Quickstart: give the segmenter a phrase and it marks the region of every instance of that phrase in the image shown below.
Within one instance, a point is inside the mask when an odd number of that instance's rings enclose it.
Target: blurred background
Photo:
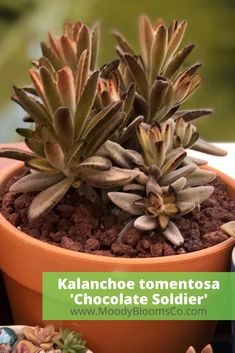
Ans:
[[[101,20],[102,42],[100,53],[100,64],[112,59],[115,53],[114,47],[115,42],[109,32],[116,27],[126,36],[136,49],[138,49],[137,19],[139,14],[146,13],[152,20],[162,16],[168,23],[176,18],[180,20],[187,19],[189,23],[184,43],[196,42],[197,46],[190,58],[188,63],[199,61],[204,64],[201,72],[204,79],[204,84],[194,95],[184,107],[198,108],[213,107],[215,112],[213,116],[203,119],[197,124],[202,136],[212,141],[235,141],[235,0],[181,0],[180,2],[171,0],[118,0],[114,1],[106,0],[0,0],[0,125],[0,142],[15,141],[19,140],[15,132],[15,128],[23,125],[21,119],[24,114],[16,104],[10,101],[13,83],[19,86],[29,83],[28,72],[31,59],[39,57],[40,53],[39,42],[47,39],[47,31],[52,29],[57,35],[61,33],[63,20],[73,21],[80,20],[92,25],[97,19]]]

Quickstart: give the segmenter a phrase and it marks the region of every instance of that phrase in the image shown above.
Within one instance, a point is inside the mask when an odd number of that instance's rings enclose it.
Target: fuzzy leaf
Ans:
[[[59,144],[55,142],[47,142],[44,146],[44,152],[47,159],[50,164],[55,168],[59,170],[63,170],[64,166],[64,154]]]
[[[159,26],[154,35],[154,36],[151,48],[150,57],[150,76],[152,82],[160,72],[166,56],[167,50],[167,45],[168,39],[166,26],[162,25],[160,26]]]
[[[80,136],[81,130],[85,121],[90,113],[91,110],[94,103],[95,98],[97,90],[97,86],[99,77],[99,71],[96,71],[91,74],[85,86],[82,94],[76,108],[76,111],[74,119],[75,119],[75,138],[78,140]]]
[[[159,181],[160,185],[164,186],[169,185],[176,181],[177,180],[181,177],[187,177],[191,174],[196,170],[196,166],[192,164],[191,165],[185,166],[173,171],[162,177],[161,177]]]
[[[124,185],[130,182],[138,176],[139,172],[134,170],[122,169],[116,167],[112,167],[112,168],[106,171],[99,171],[97,170],[93,172],[91,170],[89,173],[82,175],[87,182],[92,186],[97,187],[115,187]]]
[[[169,78],[171,78],[177,71],[180,67],[184,61],[194,48],[196,46],[193,44],[191,44],[181,50],[171,61],[164,72],[164,77]]]
[[[190,202],[199,203],[199,204],[206,200],[213,192],[214,191],[214,187],[212,186],[200,186],[196,187],[190,188],[180,191],[177,196],[177,201],[180,202]]]
[[[180,178],[171,184],[170,187],[175,191],[173,192],[177,193],[183,189],[185,187],[187,180],[185,177],[182,177]]]
[[[187,155],[183,148],[178,148],[174,150],[168,155],[168,158],[161,169],[162,169],[162,173],[163,175],[168,173],[176,169],[184,159],[186,156]]]
[[[184,36],[185,31],[187,26],[187,22],[185,21],[184,21],[179,24],[174,32],[171,37],[169,42],[167,56],[169,58],[174,55],[174,54],[178,48]]]
[[[167,81],[161,79],[157,79],[154,83],[151,90],[150,95],[150,100],[151,114],[152,119],[160,109],[164,101],[167,91],[169,85]]]
[[[76,82],[76,96],[77,98],[80,97],[83,91],[85,85],[87,81],[89,73],[89,53],[87,49],[82,52],[82,53],[79,60],[76,73],[77,73]]]
[[[222,225],[221,228],[225,233],[231,236],[235,237],[235,221],[232,221],[228,222]]]
[[[63,104],[62,105],[69,108],[71,112],[71,114],[74,114],[76,105],[75,88],[74,83],[74,79],[73,74],[70,68],[71,67],[65,66],[64,68],[58,71],[58,87]]]
[[[74,178],[67,178],[53,185],[39,193],[33,200],[29,208],[28,216],[30,221],[34,221],[42,217],[46,214],[59,202],[69,189],[71,186],[74,180]]]
[[[32,137],[32,131],[31,129],[23,128],[17,128],[16,131],[18,134],[26,138]]]
[[[58,173],[58,170],[53,167],[47,160],[39,158],[33,158],[35,159],[31,159],[27,161],[26,160],[26,165],[31,168],[38,171],[46,173]]]
[[[172,118],[175,119],[181,117],[183,118],[185,122],[189,122],[197,119],[203,116],[209,115],[213,113],[213,110],[209,109],[198,109],[194,110],[185,110],[179,111],[174,114]]]
[[[134,223],[134,227],[140,230],[145,231],[149,231],[154,229],[157,228],[158,224],[157,220],[154,218],[147,215],[142,215],[136,219]]]
[[[152,193],[160,195],[162,194],[162,190],[160,186],[156,180],[156,179],[151,176],[150,176],[147,182],[146,187],[146,193],[147,197],[150,193]]]
[[[91,70],[94,70],[96,65],[96,60],[97,60],[99,44],[100,32],[100,28],[99,23],[96,23],[93,28],[92,30],[91,37],[91,55],[90,66]]]
[[[75,70],[76,66],[76,51],[73,44],[72,40],[66,35],[62,35],[60,39],[61,48],[63,52],[63,56],[67,65],[73,70]]]
[[[43,54],[49,61],[53,66],[55,70],[59,70],[60,69],[64,66],[63,64],[58,58],[49,46],[43,42],[41,44],[41,49]]]
[[[167,228],[163,231],[163,235],[165,236],[167,240],[171,242],[173,245],[178,246],[182,245],[184,243],[184,239],[181,233],[178,228],[174,223],[170,221],[168,224]]]
[[[196,353],[195,349],[191,346],[187,349],[186,353]],[[212,351],[212,353],[213,353],[213,352]]]
[[[128,53],[132,55],[134,55],[134,53],[132,49],[127,41],[119,32],[115,31],[113,31],[113,35],[116,39],[118,43],[118,44],[124,53]]]
[[[133,104],[135,96],[135,90],[136,88],[134,83],[132,83],[128,88],[123,102],[123,106],[122,111],[125,112],[127,117],[128,117],[129,113],[130,113],[133,106]]]
[[[118,207],[126,212],[127,212],[133,215],[141,215],[143,212],[144,211],[134,204],[134,202],[140,200],[141,198],[141,196],[130,193],[120,192],[109,192],[108,195],[111,201]]]
[[[54,127],[57,137],[58,141],[60,142],[62,146],[67,148],[71,146],[74,140],[74,129],[72,117],[68,108],[66,107],[61,107],[56,110],[56,111],[53,118],[53,123]]]
[[[152,26],[148,17],[146,16],[140,16],[139,21],[139,31],[140,43],[142,55],[144,61],[146,66],[149,66],[150,52],[152,44],[153,38],[153,31]]]
[[[87,49],[90,56],[91,48],[91,44],[90,31],[88,27],[84,25],[80,28],[79,35],[77,42],[77,62],[78,62],[81,56],[83,51]],[[89,67],[90,65],[90,58],[89,60]]]
[[[177,207],[178,207],[180,211],[180,215],[182,215],[182,216],[194,210],[195,208],[195,203],[191,202],[177,202]]]
[[[42,143],[36,139],[30,137],[25,139],[25,142],[28,148],[33,152],[39,156],[44,157],[45,157],[44,152],[44,148],[43,143]]]
[[[55,113],[56,109],[63,105],[58,91],[57,85],[54,79],[50,73],[45,67],[41,67],[40,70],[40,74],[43,87],[45,94],[45,98],[46,100],[51,113]]]
[[[89,158],[88,158],[79,164],[77,170],[78,173],[84,171],[90,172],[88,171],[94,169],[101,170],[109,170],[112,166],[112,164],[109,159],[102,157],[98,156],[94,156]]]
[[[148,85],[146,77],[144,72],[142,68],[136,59],[136,58],[128,54],[124,54],[124,59],[136,84],[142,96],[146,99],[149,97],[147,97],[148,89]]]
[[[37,124],[41,125],[45,125],[47,126],[50,121],[50,120],[48,116],[42,108],[40,104],[31,97],[27,96],[27,95],[23,90],[18,88],[14,86],[14,89],[15,93],[19,100],[19,102],[32,118]]]
[[[111,159],[119,166],[123,168],[131,168],[131,163],[128,161],[126,149],[117,143],[107,140],[99,152],[99,155],[102,155]]]
[[[104,65],[101,69],[100,77],[105,78],[103,79],[108,79],[110,75],[118,69],[119,63],[119,59],[117,59],[113,60],[113,61],[109,63]]]
[[[216,178],[216,174],[210,171],[204,170],[197,168],[191,175],[187,177],[187,186],[192,186],[205,185],[211,182],[212,181]]]
[[[21,161],[28,161],[32,159],[38,157],[33,153],[29,152],[15,148],[1,148],[0,151],[0,157],[1,157],[18,160]]]
[[[192,149],[198,151],[209,154],[217,156],[226,156],[227,154],[227,152],[222,149],[215,146],[201,139],[198,139],[196,143],[192,146]]]
[[[35,173],[27,175],[17,181],[11,186],[10,191],[14,193],[21,193],[38,192],[43,190],[49,187],[50,186],[55,184],[65,178],[62,174],[49,174],[42,172],[35,172]]]

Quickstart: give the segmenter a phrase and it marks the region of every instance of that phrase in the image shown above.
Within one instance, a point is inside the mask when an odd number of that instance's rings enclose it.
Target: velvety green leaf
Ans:
[[[164,71],[164,77],[169,78],[170,78],[175,74],[187,57],[191,52],[194,48],[195,46],[196,45],[192,44],[184,48],[178,53],[176,55],[171,61]]]
[[[78,62],[83,51],[87,49],[90,56],[91,50],[91,42],[90,31],[88,27],[84,25],[80,28],[79,35],[77,43],[77,62]],[[90,58],[89,61],[90,63]]]
[[[184,36],[185,31],[187,26],[187,22],[186,21],[182,21],[177,27],[170,38],[169,44],[168,45],[168,49],[167,56],[168,58],[172,57],[178,48]]]
[[[28,152],[20,149],[14,148],[1,148],[0,151],[0,157],[2,157],[16,160],[23,161],[28,161],[36,157],[37,157],[34,153]]]
[[[174,150],[173,150],[164,164],[162,168],[162,174],[164,175],[176,169],[184,159],[186,156],[187,155],[183,148],[178,148]]]
[[[66,35],[62,35],[60,39],[61,48],[63,53],[63,56],[65,60],[66,65],[67,65],[74,71],[76,68],[76,51],[73,44],[72,40]]]
[[[108,195],[111,201],[118,207],[126,212],[127,212],[133,215],[141,215],[143,212],[143,210],[139,207],[134,204],[134,202],[141,199],[141,196],[130,193],[120,192],[109,192]]]
[[[44,151],[46,158],[48,161],[54,168],[59,170],[63,170],[64,166],[64,154],[59,144],[55,142],[46,142],[44,146]]]
[[[118,43],[118,44],[124,53],[128,53],[132,55],[134,55],[134,53],[132,49],[127,41],[119,32],[115,31],[113,31],[113,35],[116,39]]]
[[[167,50],[167,45],[168,39],[166,26],[162,25],[160,26],[159,26],[154,35],[150,54],[150,77],[152,82],[157,76],[160,72],[166,56]]]
[[[160,109],[164,101],[164,99],[166,95],[169,84],[168,81],[167,81],[160,79],[156,79],[151,89],[150,96],[151,117],[153,119],[156,114]]]
[[[51,165],[49,163],[47,160],[41,158],[37,158],[37,156],[35,156],[35,158],[27,160],[26,163],[27,166],[40,172],[51,173],[58,173],[58,170],[56,169]]]
[[[50,211],[62,198],[64,196],[71,186],[74,180],[74,178],[65,178],[65,179],[53,185],[39,193],[33,200],[31,204],[29,209],[28,216],[31,221],[34,221],[42,217]]]
[[[60,69],[64,66],[63,64],[54,53],[48,45],[43,42],[41,44],[41,49],[43,54],[49,61],[53,66],[55,70],[59,70]]]
[[[76,95],[77,99],[80,98],[81,94],[82,94],[83,90],[88,78],[89,72],[89,53],[87,49],[85,49],[82,53],[79,60],[77,69],[76,74],[77,72],[76,79]]]
[[[40,74],[43,87],[45,93],[45,97],[47,101],[48,106],[51,112],[54,113],[59,107],[63,105],[58,91],[57,85],[55,81],[48,70],[44,67],[40,67]]]
[[[91,61],[90,66],[91,70],[94,70],[96,66],[96,62],[98,54],[99,43],[100,33],[100,27],[99,23],[97,23],[93,26],[91,34]]]
[[[44,148],[43,143],[33,138],[29,137],[25,139],[25,142],[28,148],[33,152],[39,156],[44,157]]]
[[[15,93],[19,100],[19,102],[23,107],[30,115],[35,122],[40,125],[45,125],[47,126],[50,122],[50,120],[48,116],[42,108],[42,106],[35,100],[31,97],[28,96],[23,90],[18,88],[14,86],[14,89]]]
[[[71,112],[71,114],[74,114],[76,107],[75,85],[73,74],[70,68],[71,67],[65,66],[64,68],[58,71],[58,82],[57,80],[58,88],[62,101],[62,105],[69,108]]]
[[[153,31],[152,26],[148,17],[143,15],[139,17],[139,31],[140,43],[142,55],[144,61],[146,66],[148,67],[150,63],[150,54],[153,38]]]
[[[74,138],[74,130],[73,121],[72,117],[68,108],[64,107],[60,107],[55,113],[53,119],[53,124],[57,137],[58,141],[62,144],[60,145],[67,148],[69,147],[73,144]]]
[[[203,116],[209,115],[213,113],[213,110],[211,109],[196,109],[194,110],[187,110],[179,111],[174,114],[172,118],[175,119],[179,117],[181,117],[185,120],[183,121],[189,122],[199,118]]]
[[[148,83],[144,72],[142,68],[135,57],[129,54],[124,54],[123,56],[125,61],[136,84],[141,95],[146,99],[148,99]]]
[[[82,94],[76,108],[76,111],[74,119],[75,119],[75,139],[78,140],[80,136],[82,127],[84,126],[84,123],[88,117],[93,106],[97,90],[97,86],[99,77],[99,71],[94,71],[91,75],[87,81]]]
[[[63,174],[49,174],[42,172],[35,172],[33,173],[25,176],[17,181],[11,186],[10,191],[14,193],[21,193],[38,192],[43,190],[49,187],[50,186],[55,184],[65,178]]]
[[[18,134],[26,138],[31,137],[32,135],[32,131],[31,129],[23,128],[17,128],[16,131]]]

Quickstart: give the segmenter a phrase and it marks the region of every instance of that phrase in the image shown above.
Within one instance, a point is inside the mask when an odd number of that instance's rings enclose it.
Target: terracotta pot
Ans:
[[[6,285],[15,321],[17,324],[24,323],[28,325],[41,324],[41,302],[42,284],[41,280],[43,271],[69,271],[92,272],[99,271],[110,272],[114,271],[145,272],[169,272],[184,271],[203,272],[230,271],[231,252],[235,241],[231,238],[222,243],[206,249],[192,253],[158,258],[136,259],[114,258],[74,252],[44,243],[29,236],[20,231],[10,224],[5,218],[0,216],[0,264],[3,270]],[[69,322],[57,322],[60,327],[64,325],[83,333],[85,338],[89,343],[90,348],[96,353],[109,353],[113,351],[117,353],[167,353],[184,352],[191,344],[199,351],[210,341],[217,322],[207,321],[93,321],[71,321]],[[0,178],[0,184],[3,191],[8,179],[19,172],[19,165],[5,171]],[[235,181],[229,177],[218,172],[219,176],[227,183],[229,193],[235,200]]]
[[[14,325],[10,326],[0,326],[0,329],[4,327],[8,327],[12,329],[19,338],[20,338],[20,337],[22,334],[22,329],[23,327],[24,329],[25,325]],[[89,349],[86,353],[92,353]]]

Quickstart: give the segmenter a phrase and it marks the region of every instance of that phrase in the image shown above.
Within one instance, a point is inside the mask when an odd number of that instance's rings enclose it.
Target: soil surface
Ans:
[[[33,194],[19,194],[15,195],[9,192],[9,187],[19,178],[28,173],[26,169],[21,176],[12,178],[8,183],[5,194],[1,198],[1,212],[14,226],[26,233],[40,240],[66,249],[106,256],[119,257],[155,257],[179,254],[196,251],[215,245],[229,238],[224,232],[220,230],[220,225],[224,223],[235,219],[235,201],[231,200],[227,193],[225,184],[218,178],[210,184],[215,186],[215,191],[209,199],[202,203],[200,208],[183,217],[176,218],[175,222],[180,230],[185,240],[183,246],[177,248],[172,246],[157,230],[152,237],[145,233],[141,233],[137,230],[133,228],[123,237],[123,243],[118,243],[117,238],[122,226],[118,222],[117,216],[110,214],[108,207],[104,210],[79,197],[76,189],[71,189],[56,207],[43,220],[30,224],[27,217],[28,208],[34,196]]]

